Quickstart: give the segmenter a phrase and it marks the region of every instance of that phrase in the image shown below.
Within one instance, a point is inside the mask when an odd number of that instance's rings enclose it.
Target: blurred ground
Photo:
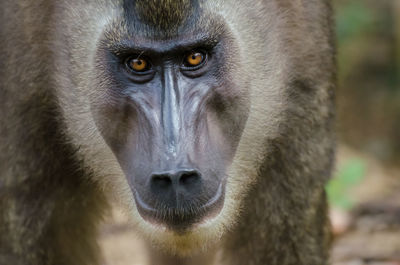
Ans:
[[[359,182],[350,189],[346,190],[346,194],[341,193],[341,197],[348,197],[349,202],[346,207],[339,203],[335,203],[335,198],[331,199],[333,229],[336,236],[332,250],[332,257],[333,265],[400,265],[400,168],[385,166],[375,159],[367,155],[358,153],[351,149],[341,146],[338,153],[338,171],[349,161],[356,159],[363,162],[365,166],[365,171]],[[116,210],[113,219],[103,226],[100,243],[103,250],[106,265],[146,265],[146,253],[143,245],[130,228],[123,216]],[[340,177],[340,171],[335,175]]]
[[[357,153],[347,148],[341,147],[338,156],[338,169],[347,161],[355,158],[361,159],[365,162],[366,166],[365,176],[360,183],[349,191],[352,200],[354,204],[351,209],[345,210],[338,210],[333,207],[333,216],[332,220],[336,236],[332,253],[333,265],[360,265],[364,264],[381,265],[400,265],[400,169],[383,165],[378,161],[371,157]]]

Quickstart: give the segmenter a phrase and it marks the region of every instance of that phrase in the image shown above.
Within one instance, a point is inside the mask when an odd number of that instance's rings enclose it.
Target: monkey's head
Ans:
[[[91,99],[92,112],[96,125],[105,141],[116,157],[130,187],[130,194],[134,200],[136,209],[144,221],[155,227],[162,227],[169,231],[183,235],[219,215],[224,204],[227,178],[227,168],[231,164],[248,115],[247,89],[242,80],[238,81],[232,73],[232,67],[240,55],[228,29],[217,19],[203,21],[198,6],[193,6],[189,1],[182,1],[183,10],[177,7],[178,2],[160,2],[161,7],[138,1],[129,3],[126,8],[125,32],[114,25],[106,28],[97,48],[95,68],[102,70],[96,72],[95,81],[102,93]]]
[[[253,183],[269,149],[266,143],[277,134],[286,99],[284,94],[290,65],[281,37],[276,34],[281,19],[263,15],[257,11],[263,8],[258,1],[249,5],[240,1],[233,5],[228,1],[175,1],[159,0],[143,1],[125,0],[98,6],[94,3],[61,7],[57,13],[60,17],[54,34],[58,36],[55,45],[62,48],[56,59],[59,101],[67,127],[67,132],[85,164],[93,173],[93,178],[110,194],[128,209],[132,220],[146,237],[164,248],[181,255],[192,253],[218,240],[226,229],[234,223],[240,211],[240,206],[247,189]],[[271,15],[276,5],[271,1]]]

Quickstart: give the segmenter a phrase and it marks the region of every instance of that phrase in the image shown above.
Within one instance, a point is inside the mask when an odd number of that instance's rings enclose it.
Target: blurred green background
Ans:
[[[363,264],[376,265],[400,265],[400,0],[333,0],[336,20],[338,76],[337,105],[338,111],[337,120],[338,142],[337,168],[331,181],[326,187],[331,208],[332,229],[335,236],[332,254],[333,265]]]
[[[337,101],[338,107],[338,124],[339,138],[342,142],[360,150],[371,154],[384,162],[395,163],[400,163],[400,0],[334,0],[337,22],[336,27],[338,47],[339,84]]]
[[[345,146],[358,154],[348,155],[339,148],[338,166],[334,178],[327,187],[329,199],[333,206],[349,211],[355,206],[356,196],[353,192],[354,188],[362,184],[367,176],[375,173],[371,172],[368,159],[373,159],[381,168],[400,166],[400,0],[333,0],[335,12],[338,56],[338,79],[337,102],[338,112],[337,127],[340,146]],[[398,173],[389,173],[400,182],[400,176],[393,176]]]

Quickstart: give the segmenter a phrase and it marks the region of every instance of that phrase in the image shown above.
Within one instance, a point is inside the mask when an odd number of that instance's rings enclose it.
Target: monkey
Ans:
[[[330,231],[324,187],[331,175],[335,152],[335,47],[331,2],[327,0],[146,0],[78,0],[74,1],[16,0],[0,2],[0,61],[0,264],[33,265],[87,265],[102,264],[102,258],[96,239],[101,221],[114,203],[123,208],[134,230],[147,242],[151,265],[179,264],[270,265],[321,265],[329,263]]]

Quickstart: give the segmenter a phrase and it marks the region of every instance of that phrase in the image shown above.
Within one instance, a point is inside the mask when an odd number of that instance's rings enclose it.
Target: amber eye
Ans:
[[[203,52],[197,51],[193,51],[188,54],[185,59],[184,64],[185,67],[195,67],[199,66],[204,62],[206,58],[206,54]]]
[[[127,60],[127,65],[132,71],[137,72],[145,72],[149,70],[150,68],[150,63],[145,59],[135,57],[137,58],[131,58]]]

